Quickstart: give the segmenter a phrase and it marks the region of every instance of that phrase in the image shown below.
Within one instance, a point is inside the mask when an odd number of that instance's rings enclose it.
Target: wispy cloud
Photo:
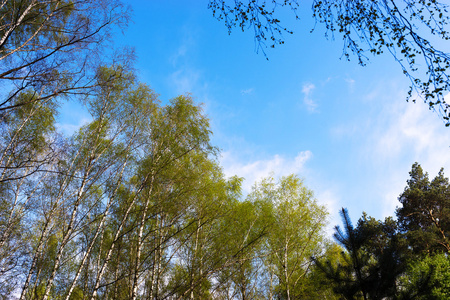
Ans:
[[[312,113],[317,111],[317,103],[311,98],[314,88],[315,90],[315,85],[311,83],[305,83],[302,87],[302,92],[304,96],[303,101],[307,109],[310,113]]]
[[[185,25],[182,30],[183,34],[179,45],[173,52],[169,58],[169,61],[173,68],[173,70],[168,77],[168,83],[177,94],[182,94],[198,92],[200,86],[199,82],[201,81],[201,73],[191,60],[191,54],[195,53],[197,45],[195,29]]]
[[[351,92],[355,91],[354,90],[355,80],[351,78],[346,78],[344,79],[347,84],[350,91]]]
[[[249,89],[241,90],[241,94],[244,95],[252,94],[254,92],[254,88],[247,88]]]
[[[325,230],[329,238],[331,238],[335,232],[334,227],[340,223],[339,213],[340,207],[340,203],[343,201],[339,197],[337,191],[332,188],[326,188],[319,191],[315,196],[320,204],[325,206],[329,214],[328,218],[328,222]]]
[[[77,124],[64,122],[62,123],[57,123],[56,126],[59,132],[63,133],[66,136],[70,136],[74,134],[78,129],[92,121],[92,118],[80,118]]]
[[[193,28],[188,26],[184,26],[182,30],[183,32],[183,36],[180,44],[172,54],[169,59],[169,60],[172,65],[172,66],[176,67],[186,59],[188,58],[189,54],[194,49],[195,51],[196,43],[195,32],[197,31]]]
[[[174,88],[177,94],[193,93],[197,86],[199,81],[200,75],[200,71],[190,68],[185,68],[179,69],[171,74],[169,77],[169,82]]]
[[[416,103],[407,103],[401,99],[385,104],[383,109],[373,124],[374,128],[367,138],[365,147],[361,150],[371,154],[368,158],[375,162],[375,168],[380,175],[378,186],[382,187],[383,193],[381,197],[384,203],[383,216],[392,215],[395,207],[399,205],[397,198],[404,189],[412,163],[418,161],[426,171],[430,172],[430,178],[436,176],[440,168],[444,166],[449,176],[450,166],[450,136],[448,130],[436,114],[427,109],[427,105],[420,102]]]
[[[237,154],[230,152],[224,152],[221,156],[221,164],[224,169],[225,176],[232,176],[236,175],[245,178],[243,185],[244,194],[250,192],[253,184],[263,178],[272,174],[277,178],[291,174],[300,174],[304,169],[305,163],[312,157],[312,153],[309,151],[303,151],[293,158],[284,157],[280,155],[275,155],[272,157],[265,159],[250,161],[243,161]]]

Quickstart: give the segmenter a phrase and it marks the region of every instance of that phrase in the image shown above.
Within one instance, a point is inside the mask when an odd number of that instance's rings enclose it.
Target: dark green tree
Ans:
[[[363,216],[359,219],[356,230],[363,241],[362,250],[370,255],[371,260],[375,261],[370,270],[371,281],[371,286],[368,292],[370,299],[384,299],[384,297],[394,297],[398,291],[397,283],[397,279],[404,271],[406,267],[408,248],[403,238],[399,233],[398,225],[396,221],[390,217],[386,218],[383,223],[363,213]]]
[[[339,226],[336,226],[335,238],[338,242],[345,250],[341,252],[341,258],[337,261],[315,259],[317,265],[334,284],[334,288],[335,292],[341,295],[346,299],[382,299],[395,297],[397,290],[397,277],[402,274],[405,268],[405,264],[403,258],[404,248],[399,240],[397,226],[394,220],[387,218],[384,223],[376,220],[364,214],[358,222],[356,229],[352,224],[348,214],[347,210],[343,208],[341,214],[344,225],[343,231]]]
[[[450,233],[450,186],[448,178],[444,177],[444,172],[442,168],[437,176],[430,182],[428,175],[418,163],[414,163],[405,189],[399,198],[401,205],[396,212],[399,224],[407,239],[410,246],[416,254],[421,254],[441,252],[449,253],[450,249],[449,235]]]

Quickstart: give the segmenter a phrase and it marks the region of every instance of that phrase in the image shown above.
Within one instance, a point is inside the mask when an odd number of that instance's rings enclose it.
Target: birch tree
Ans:
[[[298,299],[297,289],[301,287],[301,281],[305,280],[311,263],[310,257],[319,252],[324,238],[323,231],[326,221],[326,209],[317,203],[311,190],[307,189],[298,177],[293,175],[283,177],[276,183],[273,178],[264,179],[256,185],[249,197],[259,201],[265,201],[272,205],[274,222],[268,236],[265,247],[267,258],[265,259],[266,269],[269,274],[268,283],[268,298],[281,297],[287,299]]]

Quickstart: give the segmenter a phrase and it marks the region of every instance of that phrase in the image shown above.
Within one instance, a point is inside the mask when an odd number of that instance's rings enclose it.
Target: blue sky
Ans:
[[[342,223],[337,212],[342,207],[347,207],[355,223],[363,211],[376,218],[394,215],[398,195],[403,191],[412,164],[417,161],[434,177],[442,166],[450,171],[450,129],[423,103],[412,104],[405,101],[408,84],[399,67],[389,55],[374,57],[366,67],[360,67],[355,59],[349,62],[342,58],[342,42],[337,34],[335,41],[324,38],[324,27],[318,24],[314,32],[309,32],[314,26],[309,3],[302,4],[300,11],[301,21],[295,21],[292,14],[287,13],[280,16],[285,25],[294,31],[293,35],[284,34],[285,44],[266,51],[269,61],[261,53],[256,54],[252,31],[242,33],[238,28],[229,35],[223,23],[215,20],[207,7],[207,1],[155,0],[127,1],[133,11],[132,22],[124,32],[115,36],[115,45],[119,47],[126,45],[134,47],[137,55],[136,66],[140,80],[150,85],[164,102],[180,94],[190,93],[204,108],[211,121],[214,143],[222,150],[220,160],[226,176],[238,175],[246,178],[243,189],[248,192],[254,182],[271,174],[277,177],[294,173],[303,178],[307,186],[313,190],[319,202],[327,205],[331,215],[330,226]],[[90,118],[82,110],[66,106],[60,127],[69,132]]]

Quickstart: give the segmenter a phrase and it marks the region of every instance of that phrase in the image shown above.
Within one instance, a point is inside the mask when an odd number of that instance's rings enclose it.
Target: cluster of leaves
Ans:
[[[406,99],[416,101],[416,96],[422,99],[441,116],[447,126],[450,126],[450,106],[445,100],[445,96],[450,90],[450,79],[448,73],[450,69],[450,54],[440,48],[442,42],[447,42],[450,38],[450,17],[447,4],[437,0],[421,0],[417,1],[405,0],[372,1],[354,0],[334,1],[330,0],[313,0],[312,9],[313,16],[316,21],[325,25],[325,36],[334,37],[337,32],[343,39],[343,56],[349,59],[351,54],[356,56],[360,65],[364,66],[369,61],[368,54],[379,55],[385,52],[389,52],[399,64],[404,74],[409,78],[411,85]],[[271,47],[284,43],[283,33],[293,33],[290,29],[283,27],[280,21],[276,16],[278,7],[289,8],[298,20],[299,3],[295,0],[274,1],[238,0],[231,1],[221,0],[209,1],[209,7],[217,19],[223,20],[230,33],[233,27],[238,27],[243,30],[253,28],[257,50],[262,50],[265,56],[266,41],[270,42]]]
[[[222,0],[210,0],[207,7],[212,10],[213,16],[219,20],[224,22],[229,34],[234,27],[238,27],[243,31],[249,28],[253,29],[254,33],[255,43],[257,53],[260,49],[265,55],[266,42],[270,42],[270,47],[274,47],[278,44],[284,44],[283,33],[293,34],[293,32],[287,28],[282,26],[276,15],[276,7],[289,7],[298,19],[296,12],[299,7],[298,0],[275,0],[265,1],[250,0],[246,1],[238,0],[234,0],[229,2]]]
[[[80,0],[74,1],[58,0],[42,1],[20,0],[4,0],[0,5],[0,79],[3,89],[0,102],[0,111],[2,115],[18,106],[31,102],[44,102],[59,96],[72,96],[82,93],[86,93],[95,83],[95,72],[98,66],[104,63],[105,52],[100,55],[100,49],[105,46],[113,26],[125,26],[128,21],[129,15],[120,2],[114,1],[96,1]],[[17,102],[17,96],[26,91],[31,91],[28,98],[24,98]]]
[[[360,64],[365,65],[368,60],[367,53],[378,55],[385,51],[389,52],[400,65],[404,74],[411,80],[411,87],[408,93],[408,99],[414,96],[414,91],[427,102],[429,106],[437,111],[445,121],[446,126],[450,126],[450,105],[444,100],[445,92],[449,92],[450,80],[448,73],[450,69],[450,53],[440,50],[439,40],[446,41],[450,40],[450,17],[448,13],[449,5],[435,0],[405,1],[337,1],[317,0],[313,3],[314,17],[325,25],[327,32],[338,32],[343,35],[344,44],[343,53],[347,59],[351,53],[356,55]],[[422,64],[426,66],[425,70],[418,67]]]

